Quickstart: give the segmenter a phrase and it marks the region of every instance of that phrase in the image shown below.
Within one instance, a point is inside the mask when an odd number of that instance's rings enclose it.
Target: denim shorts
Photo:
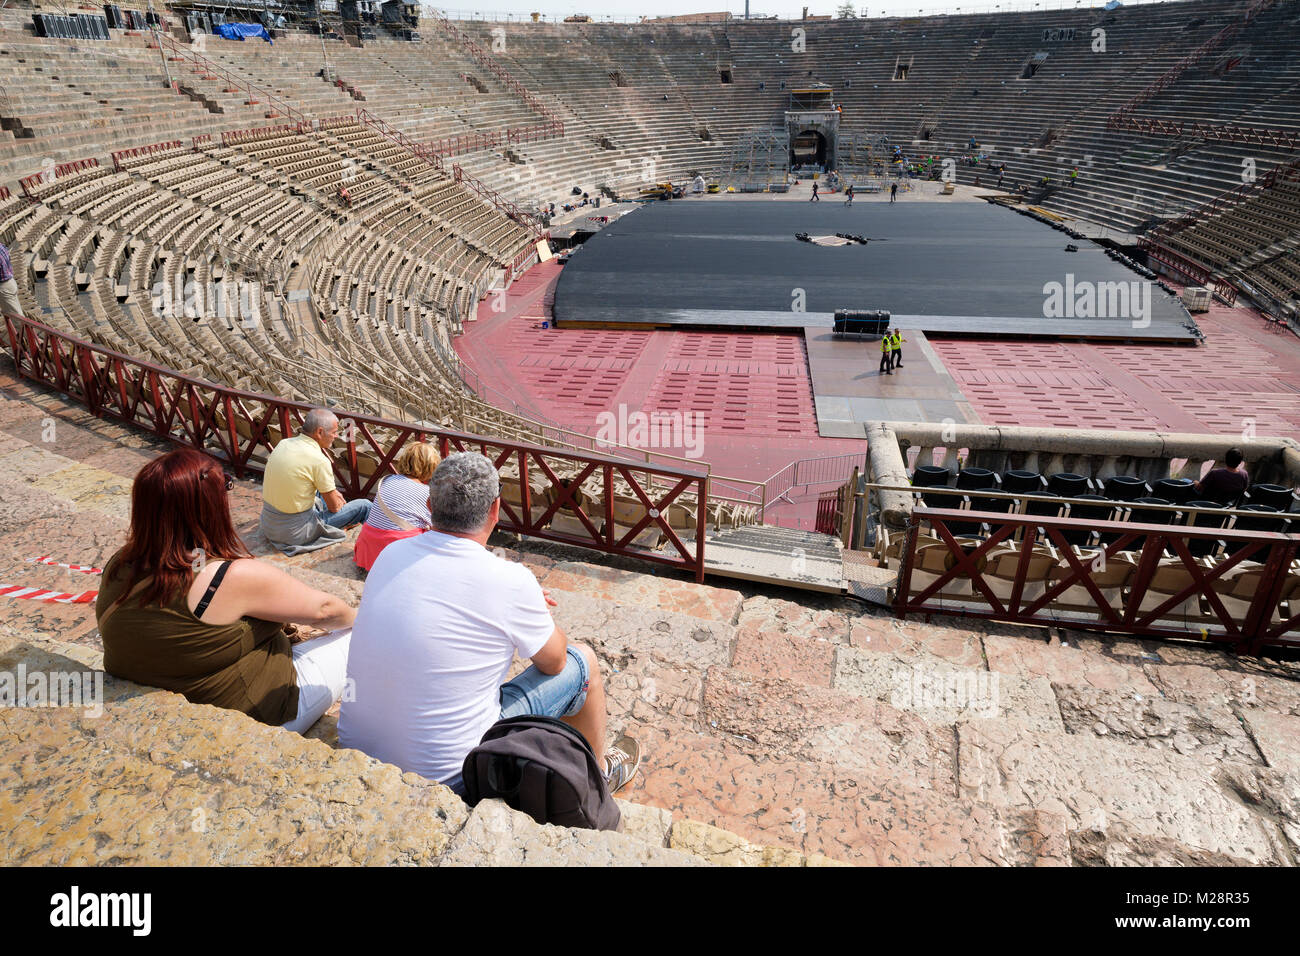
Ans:
[[[564,669],[557,675],[545,675],[534,665],[515,678],[500,687],[501,719],[529,715],[556,717],[573,716],[581,710],[586,701],[590,677],[586,658],[575,648],[571,646],[566,651],[567,657]]]

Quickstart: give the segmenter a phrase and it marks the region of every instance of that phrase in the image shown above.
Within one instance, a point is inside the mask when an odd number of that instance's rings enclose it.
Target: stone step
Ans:
[[[7,743],[0,773],[6,782],[0,808],[8,836],[0,861],[7,865],[188,864],[262,865],[284,863],[391,865],[831,865],[832,860],[753,843],[738,835],[660,810],[620,801],[624,817],[622,832],[597,832],[540,825],[494,799],[471,809],[445,787],[352,751],[339,751],[229,711],[189,704],[180,696],[109,678],[73,706],[47,707],[31,696],[26,707],[4,707],[0,722]],[[21,663],[32,696],[34,674],[64,688],[78,686],[52,675],[79,675],[102,666],[102,656],[79,646],[0,637],[0,671],[15,675]],[[112,780],[112,787],[90,801],[81,788],[85,779]]]

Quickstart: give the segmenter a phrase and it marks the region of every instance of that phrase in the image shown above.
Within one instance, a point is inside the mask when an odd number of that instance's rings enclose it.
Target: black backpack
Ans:
[[[556,718],[526,715],[498,721],[484,735],[479,746],[470,751],[463,764],[462,775],[466,802],[473,806],[483,799],[500,798],[513,808],[531,816],[537,823],[598,830],[616,830],[620,823],[620,810],[610,794],[600,765],[585,738],[573,728]]]

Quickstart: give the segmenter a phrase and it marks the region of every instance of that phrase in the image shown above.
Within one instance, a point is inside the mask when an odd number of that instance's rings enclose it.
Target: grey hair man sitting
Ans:
[[[293,555],[317,550],[346,539],[345,528],[366,521],[371,503],[364,499],[345,501],[336,488],[331,461],[327,453],[339,434],[339,423],[335,413],[319,407],[306,413],[298,435],[279,441],[268,458],[263,481],[263,508],[260,520],[260,531],[267,540],[286,554]]]
[[[339,720],[339,744],[460,790],[463,759],[497,720],[530,714],[560,718],[580,732],[602,762],[611,793],[630,782],[641,757],[637,742],[625,736],[606,749],[606,699],[596,656],[587,646],[570,643],[548,609],[556,604],[527,567],[494,555],[486,546],[500,513],[500,481],[491,461],[479,453],[453,453],[441,462],[429,483],[431,531],[392,543],[378,556],[368,577],[350,645],[348,675],[354,693],[345,696]],[[516,654],[532,664],[518,678],[504,682]]]

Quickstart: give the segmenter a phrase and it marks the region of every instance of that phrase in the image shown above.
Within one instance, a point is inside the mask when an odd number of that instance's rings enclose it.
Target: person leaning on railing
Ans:
[[[441,459],[431,444],[416,442],[405,446],[395,462],[396,474],[387,476],[378,484],[373,504],[355,544],[354,563],[368,572],[380,552],[392,542],[423,533],[432,526],[428,504],[428,484]]]
[[[232,484],[217,461],[193,449],[179,449],[145,464],[134,480],[127,542],[105,565],[95,611],[104,650],[104,670],[117,677],[183,694],[189,701],[237,710],[259,721],[303,733],[343,694],[354,609],[333,595],[309,587],[268,562],[253,558],[233,528],[227,493]],[[330,631],[308,640],[296,625]]]

